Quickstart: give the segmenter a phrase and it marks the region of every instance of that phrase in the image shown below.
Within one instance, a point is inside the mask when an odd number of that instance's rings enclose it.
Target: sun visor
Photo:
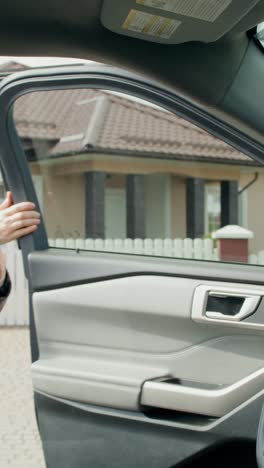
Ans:
[[[104,26],[114,32],[125,35],[149,41],[167,44],[175,44],[190,41],[212,42],[217,40],[233,28],[259,1],[249,0],[104,0],[101,15],[101,20]]]

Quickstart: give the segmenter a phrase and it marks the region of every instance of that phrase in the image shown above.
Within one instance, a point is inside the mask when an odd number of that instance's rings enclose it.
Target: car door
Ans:
[[[258,423],[263,400],[264,366],[263,342],[264,324],[264,283],[262,259],[262,228],[258,221],[261,208],[262,167],[260,161],[243,153],[245,141],[239,142],[234,129],[225,126],[169,91],[143,79],[118,70],[97,66],[32,71],[11,76],[2,82],[0,101],[1,164],[6,183],[17,202],[28,199],[41,206],[42,222],[37,232],[20,241],[31,302],[30,321],[33,381],[37,420],[48,467],[150,467],[155,468],[213,466],[256,466],[255,446]],[[115,224],[116,239],[105,239],[105,195],[112,190],[120,190],[126,196],[126,211],[106,215],[109,223],[125,213],[126,234]],[[246,188],[255,177],[261,185],[252,186],[245,199]],[[250,248],[254,226],[254,250]],[[244,189],[244,203],[238,195]]]

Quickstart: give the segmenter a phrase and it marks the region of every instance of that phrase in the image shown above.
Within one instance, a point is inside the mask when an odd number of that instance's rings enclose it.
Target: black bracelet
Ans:
[[[0,288],[0,298],[6,298],[10,294],[11,288],[11,283],[9,275],[7,271],[6,272],[6,273],[3,285]]]

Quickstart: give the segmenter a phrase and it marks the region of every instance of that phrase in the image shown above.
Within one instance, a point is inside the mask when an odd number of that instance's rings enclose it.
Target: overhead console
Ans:
[[[191,41],[212,42],[217,40],[227,33],[259,3],[259,0],[103,0],[103,5],[101,15],[101,21],[105,27],[116,33],[154,42],[169,44],[175,44]]]

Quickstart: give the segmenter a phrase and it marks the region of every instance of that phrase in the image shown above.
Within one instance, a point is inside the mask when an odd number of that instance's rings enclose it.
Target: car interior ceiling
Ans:
[[[223,36],[212,42],[193,41],[191,30],[186,42],[174,44],[162,44],[127,36],[110,31],[102,24],[101,13],[104,2],[100,0],[89,1],[85,0],[77,0],[73,2],[61,0],[48,0],[36,3],[31,0],[11,0],[2,5],[0,21],[0,49],[1,55],[78,57],[123,68],[141,75],[159,83],[219,117],[224,118],[261,143],[264,144],[264,106],[259,106],[259,96],[263,94],[262,86],[264,70],[264,60],[263,53],[250,38],[248,32],[264,19],[264,1],[235,0],[231,2],[237,9],[237,15],[230,30],[223,29]],[[119,0],[108,0],[113,4],[112,15],[116,12],[115,6]],[[247,12],[241,15],[240,8],[242,4],[247,6]],[[132,0],[123,0],[123,5],[127,2],[131,4]]]

